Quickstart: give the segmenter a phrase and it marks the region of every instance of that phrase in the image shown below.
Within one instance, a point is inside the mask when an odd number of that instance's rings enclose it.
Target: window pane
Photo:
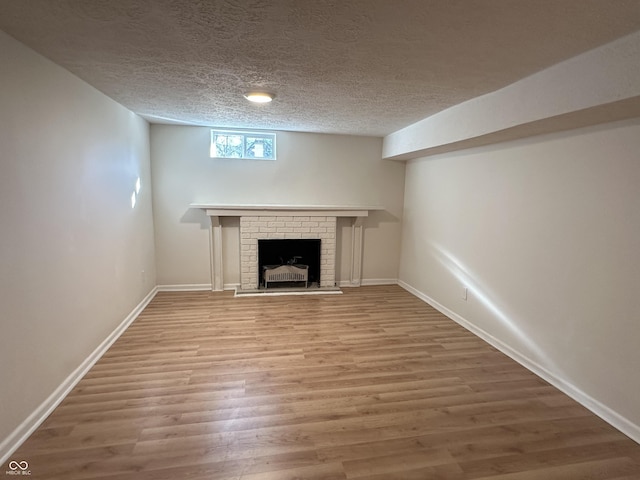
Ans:
[[[210,156],[216,158],[235,158],[275,160],[276,152],[276,137],[275,133],[254,133],[250,132],[211,130],[211,139]]]
[[[225,158],[243,158],[243,135],[227,134],[215,134],[213,140],[215,147],[215,152],[213,156]]]
[[[274,158],[273,151],[273,138],[266,137],[246,136],[246,149],[245,156],[248,158],[263,158],[270,159]]]

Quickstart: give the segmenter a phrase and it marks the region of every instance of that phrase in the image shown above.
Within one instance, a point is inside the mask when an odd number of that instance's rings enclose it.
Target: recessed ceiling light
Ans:
[[[267,103],[273,101],[274,95],[270,93],[264,92],[251,91],[244,94],[244,97],[248,100],[255,103]]]

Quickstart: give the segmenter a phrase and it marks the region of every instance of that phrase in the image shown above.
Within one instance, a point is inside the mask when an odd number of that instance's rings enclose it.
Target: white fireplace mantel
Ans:
[[[190,208],[204,209],[208,216],[233,216],[237,217],[250,215],[253,216],[283,216],[288,213],[300,216],[329,216],[346,217],[367,217],[369,211],[384,210],[380,207],[343,205],[282,205],[260,204],[227,205],[215,204],[191,204]]]
[[[365,217],[372,211],[380,211],[384,208],[371,206],[335,205],[289,205],[255,204],[230,205],[220,204],[199,204],[195,203],[190,205],[190,208],[204,210],[211,220],[210,243],[210,251],[212,286],[213,291],[223,291],[222,250],[222,225],[219,217],[268,216],[294,216],[317,217],[328,216],[353,218],[352,229],[352,248],[350,286],[360,286],[362,279],[363,226]]]

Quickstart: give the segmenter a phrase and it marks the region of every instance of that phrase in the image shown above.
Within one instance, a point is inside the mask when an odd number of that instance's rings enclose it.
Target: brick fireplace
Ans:
[[[219,217],[240,217],[240,291],[256,290],[259,285],[258,240],[269,239],[319,239],[321,243],[320,270],[320,288],[334,288],[336,284],[336,258],[337,218],[342,217],[352,218],[352,244],[350,261],[351,267],[349,286],[360,286],[362,279],[362,267],[363,229],[364,221],[370,210],[381,210],[377,207],[265,205],[223,205],[193,204],[189,207],[204,210],[211,220],[210,239],[211,284],[214,291],[223,290],[224,282],[222,264],[222,224]]]
[[[321,240],[320,261],[320,287],[334,287],[336,282],[335,275],[336,247],[336,216],[244,216],[240,217],[241,267],[241,290],[257,289],[259,282],[258,255],[258,240],[267,239],[317,239]]]

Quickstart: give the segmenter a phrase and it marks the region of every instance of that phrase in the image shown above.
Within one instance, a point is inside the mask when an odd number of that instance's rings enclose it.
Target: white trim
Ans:
[[[217,216],[218,217],[235,217],[252,216],[265,217],[288,216],[298,216],[321,217],[331,216],[338,217],[368,217],[368,210],[339,210],[327,208],[326,210],[318,210],[312,209],[308,210],[298,209],[290,209],[286,210],[276,209],[247,209],[243,210],[223,209],[205,209],[205,213],[211,217]],[[189,207],[192,208],[200,208],[198,207]]]
[[[359,216],[354,218],[352,226],[352,238],[351,261],[351,284],[354,286],[360,286],[362,283],[362,270],[363,248],[363,243],[364,239],[363,232],[363,226],[365,217]]]
[[[169,285],[159,285],[156,287],[158,292],[171,292],[204,291],[212,291],[212,284],[171,284]],[[241,285],[238,283],[225,283],[223,286],[223,290],[234,290]]]
[[[325,216],[348,217],[367,217],[370,211],[376,211],[385,210],[381,207],[375,206],[333,205],[287,205],[265,204],[246,204],[240,205],[226,204],[207,204],[191,203],[188,208],[204,210],[207,215],[212,216]]]
[[[363,279],[361,283],[362,286],[367,286],[388,285],[396,285],[398,284],[398,280],[394,278],[387,278],[377,279],[373,278],[375,279]]]
[[[567,380],[550,371],[487,332],[480,328],[427,295],[401,280],[398,280],[398,285],[433,307],[523,366],[570,397],[636,442],[640,444],[640,426],[635,424],[631,421],[589,395]]]
[[[9,458],[42,423],[64,399],[68,394],[110,347],[124,332],[154,297],[158,291],[158,287],[154,287],[145,297],[97,348],[49,395],[49,397],[42,403],[7,437],[0,444],[0,464],[4,464]]]
[[[159,285],[156,287],[158,292],[172,292],[191,291],[195,291],[212,290],[212,284],[174,284],[172,285]]]
[[[210,244],[211,278],[212,286],[211,290],[216,291],[223,291],[223,261],[222,238],[222,225],[218,216],[211,216],[210,219],[211,223],[210,228]]]
[[[391,285],[398,285],[398,280],[394,278],[385,278],[377,279],[373,279],[362,279],[359,285],[352,284],[351,280],[341,280],[336,284],[340,287],[349,287],[368,286]]]

